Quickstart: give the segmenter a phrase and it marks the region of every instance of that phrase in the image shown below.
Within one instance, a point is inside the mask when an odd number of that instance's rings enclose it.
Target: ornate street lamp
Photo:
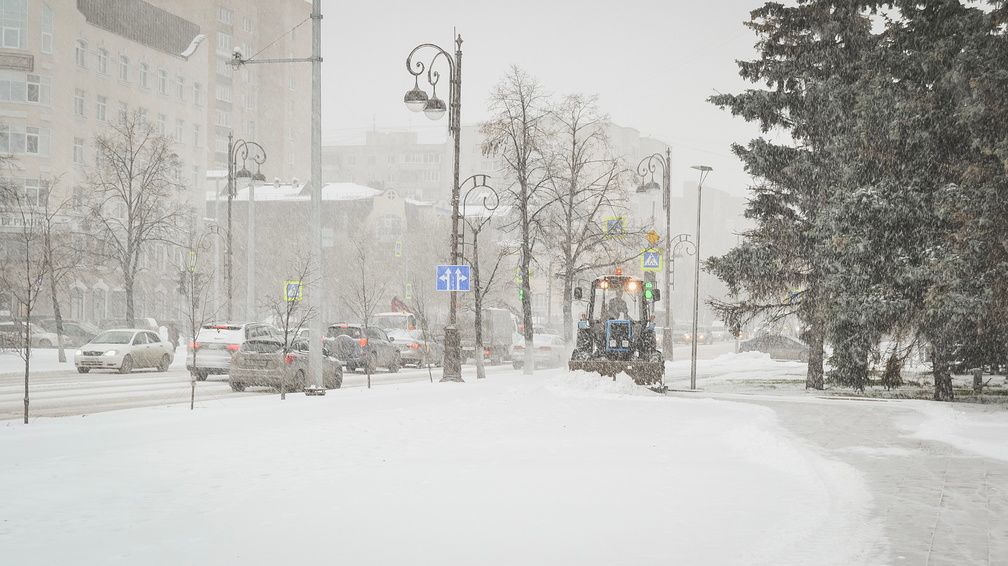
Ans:
[[[228,142],[228,187],[226,249],[226,282],[227,288],[226,317],[229,322],[233,320],[233,257],[232,234],[232,202],[236,196],[236,179],[246,178],[251,180],[249,199],[247,251],[248,255],[246,311],[247,317],[253,314],[248,306],[253,299],[254,293],[253,279],[255,258],[254,241],[254,181],[265,181],[265,177],[261,172],[261,165],[266,161],[266,152],[258,142],[236,139],[229,131]],[[257,168],[255,175],[248,170],[247,166],[250,155]],[[239,171],[237,162],[240,156],[242,163],[242,167]]]
[[[480,174],[468,177],[460,186],[469,186],[462,200],[462,217],[464,222],[470,229],[473,235],[473,253],[472,257],[475,313],[474,320],[475,343],[474,354],[477,371],[477,380],[485,377],[482,329],[482,297],[478,249],[478,235],[490,220],[500,204],[499,194],[488,184],[489,176]],[[479,188],[478,198],[482,194],[482,210],[479,218],[471,222],[466,212],[466,206],[470,195]],[[462,234],[462,245],[464,246],[465,230]]]
[[[454,140],[454,154],[452,196],[452,230],[450,242],[450,258],[453,265],[459,264],[459,199],[460,195],[459,172],[460,146],[460,101],[461,89],[462,39],[459,34],[455,39],[456,49],[454,56],[435,44],[421,44],[414,48],[406,59],[406,67],[409,73],[414,76],[414,87],[405,93],[404,102],[408,109],[414,112],[422,111],[430,120],[439,120],[447,111],[449,131]],[[445,354],[442,381],[462,381],[460,341],[457,326],[458,297],[454,291],[450,293],[449,321],[445,329]],[[448,104],[437,96],[436,89],[441,76],[435,67],[442,58],[449,67],[449,83]],[[432,51],[433,55],[426,64],[413,58],[421,52]],[[431,89],[431,94],[420,88],[418,80],[424,76]]]
[[[665,240],[665,246],[664,287],[663,295],[666,301],[662,345],[663,357],[669,360],[673,359],[673,347],[671,313],[671,303],[669,262],[671,258],[671,209],[670,205],[671,197],[670,192],[671,160],[670,149],[667,147],[665,154],[655,153],[643,158],[638,165],[637,174],[641,177],[650,176],[651,181],[638,187],[638,192],[646,192],[650,190],[660,188],[654,180],[654,172],[660,167],[662,171],[663,187],[663,205],[666,223],[664,236]]]

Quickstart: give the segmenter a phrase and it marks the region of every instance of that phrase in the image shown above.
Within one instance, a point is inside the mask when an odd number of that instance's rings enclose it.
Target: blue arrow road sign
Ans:
[[[466,292],[470,291],[470,283],[471,279],[470,266],[464,265],[439,265],[436,269],[436,291],[451,291]]]
[[[644,250],[642,257],[641,263],[643,271],[659,271],[661,267],[661,256],[659,251],[651,249],[652,250]]]

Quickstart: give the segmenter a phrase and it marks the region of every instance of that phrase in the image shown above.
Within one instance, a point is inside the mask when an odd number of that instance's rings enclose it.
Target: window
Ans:
[[[29,154],[40,155],[48,154],[48,130],[45,130],[45,141],[43,138],[42,129],[37,127],[27,126],[26,129],[26,149],[25,153]],[[43,149],[43,140],[45,142],[45,146]]]
[[[120,123],[125,123],[128,118],[128,106],[126,102],[119,101],[119,119]]]
[[[193,100],[194,104],[198,106],[202,106],[205,102],[204,93],[202,85],[200,82],[193,82]]]
[[[185,98],[185,81],[184,76],[178,75],[176,79],[176,92],[177,98],[182,102]]]
[[[27,83],[27,101],[47,105],[50,103],[50,98],[51,82],[49,77],[45,77],[33,74],[26,75]]]
[[[246,109],[254,110],[256,106],[255,98],[255,94],[249,93],[246,98]]]
[[[41,38],[41,51],[48,54],[52,53],[53,37],[53,13],[48,4],[43,4],[41,30],[40,34]]]
[[[253,138],[255,137],[255,122],[249,119],[246,123],[245,133],[246,137]]]
[[[193,129],[193,147],[199,148],[201,145],[201,128],[199,124],[194,124]]]
[[[224,85],[218,85],[216,91],[217,97],[216,95],[217,100],[224,102],[231,102],[231,87]]]
[[[81,89],[75,89],[74,104],[74,114],[81,117],[85,116],[85,91]]]
[[[224,52],[230,54],[232,47],[232,39],[231,35],[226,33],[218,32],[217,37],[217,42],[218,52]]]
[[[120,55],[119,60],[119,79],[123,81],[129,81],[129,58],[125,55]]]
[[[227,154],[228,150],[228,141],[226,136],[218,135],[215,139],[215,151],[222,154]],[[225,157],[221,159],[226,159]]]
[[[3,48],[26,49],[27,21],[27,0],[0,0],[0,42]]]
[[[49,181],[40,179],[24,179],[24,192],[27,202],[31,205],[42,207],[47,203],[49,192]]]
[[[253,24],[251,19],[247,17],[243,17],[242,22],[242,28],[244,32],[248,33],[252,33],[253,29]]]
[[[217,18],[219,22],[228,25],[232,25],[233,12],[229,9],[222,6],[218,6],[218,13]]]
[[[163,95],[168,95],[168,74],[166,70],[162,69],[158,71],[158,92]]]
[[[149,66],[145,63],[140,63],[139,68],[139,82],[141,87],[145,89],[150,89],[149,80]]]
[[[97,67],[98,73],[103,74],[108,74],[108,61],[109,55],[108,51],[100,47],[97,51],[98,66]]]
[[[174,136],[175,141],[181,143],[183,138],[184,124],[183,120],[180,119],[176,121],[175,135]]]
[[[0,124],[0,153],[17,154],[48,155],[50,144],[50,132],[48,128],[25,126],[17,124]]]
[[[96,99],[96,116],[97,120],[102,121],[107,121],[107,97],[98,95]]]
[[[229,119],[229,112],[222,110],[218,109],[216,112],[216,125],[222,127],[229,127],[230,124]]]
[[[76,44],[75,53],[75,59],[78,66],[83,68],[87,68],[86,54],[87,48],[87,43],[82,40],[77,40]]]
[[[166,115],[159,113],[157,117],[156,130],[160,136],[164,136],[166,132]]]
[[[217,61],[217,73],[222,76],[227,77],[231,77],[234,70],[230,63],[230,57],[220,57]]]
[[[74,138],[73,158],[73,162],[76,164],[83,165],[84,161],[84,140],[81,138]]]

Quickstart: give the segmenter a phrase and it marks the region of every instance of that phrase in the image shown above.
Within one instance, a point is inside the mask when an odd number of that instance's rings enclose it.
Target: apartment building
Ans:
[[[368,131],[362,144],[328,145],[322,147],[323,176],[327,181],[354,182],[385,189],[392,188],[405,197],[433,202],[450,200],[452,179],[452,145],[445,143],[419,143],[416,132],[402,131],[392,132]]]
[[[163,133],[174,138],[182,164],[180,179],[192,189],[183,196],[198,204],[206,168],[207,124],[207,65],[197,23],[141,0],[0,0],[0,152],[11,157],[12,166],[2,173],[6,182],[20,185],[34,203],[59,202],[84,189],[88,169],[95,165],[94,136],[128,112],[141,111]],[[67,317],[95,321],[123,316],[122,290],[115,274],[84,266],[67,292]],[[147,269],[137,297],[138,316],[163,316],[173,311],[174,287],[170,283],[174,257],[180,253],[175,247],[156,246],[141,260]],[[13,228],[11,211],[0,211],[0,234]],[[12,300],[9,295],[0,298],[0,310],[6,310]]]
[[[311,55],[310,2],[305,0],[149,0],[152,4],[184,16],[197,24],[208,39],[208,48],[200,53],[208,68],[206,80],[207,120],[205,127],[207,133],[206,162],[211,170],[227,170],[228,133],[236,138],[260,143],[268,154],[262,172],[270,179],[307,179],[310,172],[311,71],[309,63],[248,64],[236,70],[230,63],[236,48],[245,57],[255,56],[259,59],[303,58]]]

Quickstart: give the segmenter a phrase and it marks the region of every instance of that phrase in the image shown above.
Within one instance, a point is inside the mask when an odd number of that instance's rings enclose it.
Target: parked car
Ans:
[[[0,339],[3,343],[0,346],[7,348],[17,348],[23,345],[25,334],[25,322],[8,321],[6,322],[0,322]],[[40,325],[34,322],[27,325],[30,332],[31,348],[51,348],[57,346],[57,336],[55,332],[50,332]],[[64,334],[63,338],[65,343],[69,343],[69,338]]]
[[[739,352],[756,351],[768,353],[772,359],[808,362],[809,356],[809,347],[797,339],[778,334],[765,333],[739,343]]]
[[[565,365],[569,356],[568,346],[564,341],[562,336],[555,334],[541,334],[537,333],[533,335],[534,359],[535,367],[557,367]],[[515,369],[523,368],[525,355],[525,343],[521,341],[513,344],[511,353],[512,365]]]
[[[399,349],[400,358],[403,365],[413,365],[417,367],[440,366],[443,359],[443,346],[432,340],[425,340],[421,337],[417,337],[403,330],[394,329],[386,331],[389,337]]]
[[[215,323],[201,326],[194,341],[188,345],[186,366],[189,371],[195,373],[197,380],[204,381],[210,375],[220,375],[229,373],[232,358],[246,340],[261,338],[278,338],[278,331],[270,325],[261,323]]]
[[[80,373],[87,373],[93,369],[107,369],[116,370],[120,373],[130,373],[133,369],[154,368],[162,372],[167,371],[174,358],[174,350],[169,342],[164,341],[154,332],[142,329],[116,329],[102,332],[91,341],[76,351],[74,359],[75,366]]]
[[[264,336],[245,340],[234,355],[231,361],[228,382],[233,391],[243,391],[250,386],[258,386],[271,387],[288,391],[302,391],[307,385],[307,377],[309,369],[308,344],[305,340],[294,341],[290,352],[285,355],[283,351],[283,341],[273,336]],[[341,361],[335,358],[329,348],[323,348],[323,380],[326,389],[336,389],[341,387],[343,374]]]
[[[64,319],[62,322],[63,335],[65,339],[63,345],[66,347],[78,347],[87,343],[101,332],[98,327],[86,322],[73,320],[68,320]],[[46,331],[56,333],[56,321],[52,318],[42,318],[37,322],[44,327]]]
[[[505,363],[511,359],[512,345],[519,330],[516,318],[507,309],[493,308],[485,308],[482,312],[481,320],[482,338],[484,349],[484,356],[488,358],[491,364]],[[475,333],[474,312],[464,312],[459,314],[458,328],[460,337],[462,354],[465,359],[475,359]]]
[[[370,372],[374,372],[377,367],[385,367],[391,372],[397,372],[402,365],[402,360],[398,346],[394,344],[394,339],[390,339],[384,330],[369,326],[366,331],[360,324],[339,323],[329,326],[327,333],[327,337],[333,344],[338,346],[336,354],[339,359],[343,360],[347,371],[354,371],[358,368],[363,368]],[[358,341],[360,349],[347,348],[342,345],[347,343],[345,339],[338,339],[342,335]]]

